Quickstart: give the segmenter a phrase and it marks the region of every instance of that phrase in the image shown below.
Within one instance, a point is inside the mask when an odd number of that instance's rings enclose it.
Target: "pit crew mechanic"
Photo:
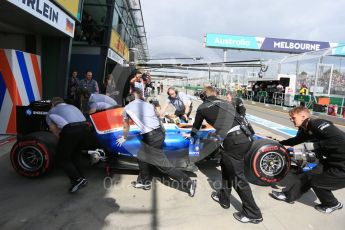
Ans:
[[[52,107],[45,118],[51,132],[59,139],[58,141],[56,153],[59,161],[61,165],[71,182],[70,192],[73,193],[85,186],[88,182],[85,178],[81,170],[80,171],[79,160],[81,147],[92,135],[89,127],[84,116],[78,108],[72,105],[66,104],[62,98],[56,97],[51,100]]]
[[[311,140],[317,140],[316,144],[320,147],[316,151],[320,162],[316,168],[306,173],[301,174],[296,181],[281,192],[274,191],[270,194],[273,198],[291,203],[299,198],[312,187],[321,204],[315,206],[315,209],[324,213],[330,213],[343,207],[343,204],[338,201],[334,196],[332,192],[334,190],[345,188],[345,133],[339,129],[329,121],[321,119],[316,119],[312,118],[308,109],[304,107],[300,106],[289,111],[290,119],[298,129],[297,135],[294,137],[286,140],[280,141],[280,144],[289,146],[293,146]]]
[[[169,161],[163,151],[163,145],[165,136],[158,114],[153,105],[144,101],[142,91],[141,89],[134,89],[134,93],[135,99],[126,106],[125,106],[123,114],[124,120],[123,137],[118,138],[117,143],[121,147],[128,137],[129,127],[129,117],[137,125],[141,132],[142,138],[143,136],[141,147],[138,154],[139,174],[136,182],[131,183],[136,188],[150,189],[152,180],[152,167],[156,167],[159,171],[180,182],[181,190],[186,190],[191,197],[194,197],[196,186],[196,180],[192,180],[183,172],[175,168]]]
[[[81,96],[82,100],[88,100],[88,113],[91,114],[97,111],[103,110],[117,105],[117,102],[112,98],[106,95],[102,94],[91,94],[88,89],[85,89],[81,90]]]
[[[198,107],[196,114],[195,121],[192,128],[191,137],[195,137],[202,124],[204,119],[216,129],[216,133],[224,139],[222,146],[224,150],[221,155],[222,188],[218,193],[214,193],[211,195],[212,199],[219,203],[223,208],[230,208],[230,201],[231,187],[233,186],[236,191],[242,199],[242,204],[243,210],[240,212],[234,213],[234,218],[243,223],[258,223],[263,220],[261,212],[259,208],[256,204],[249,185],[244,175],[244,155],[251,147],[251,139],[241,131],[238,120],[241,118],[236,112],[232,104],[224,100],[221,100],[216,97],[217,93],[215,89],[211,86],[204,87],[204,97],[200,97],[205,101]]]
[[[233,97],[231,92],[229,91],[227,91],[226,94],[226,100],[230,103],[232,103],[235,108],[237,113],[242,116],[245,116],[246,114],[246,109],[243,102],[241,98],[235,97],[235,98]]]
[[[168,97],[165,104],[159,114],[163,117],[166,110],[170,104],[174,106],[176,110],[175,111],[175,115],[179,117],[183,121],[188,123],[188,118],[191,113],[192,109],[192,103],[191,101],[185,93],[179,91],[173,87],[169,87],[167,91]]]

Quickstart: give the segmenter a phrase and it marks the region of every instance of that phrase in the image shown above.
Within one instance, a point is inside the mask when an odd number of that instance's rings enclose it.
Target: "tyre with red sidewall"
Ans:
[[[48,132],[35,132],[24,136],[17,140],[11,150],[10,155],[12,165],[15,171],[19,174],[26,177],[34,178],[42,176],[49,172],[53,167],[55,159],[54,160],[55,151],[57,143],[57,139],[52,133]]]
[[[249,182],[257,185],[266,186],[278,182],[283,179],[286,175],[290,168],[291,162],[288,152],[284,147],[277,142],[272,140],[266,139],[261,139],[253,142],[252,146],[250,150],[245,157],[245,175]]]

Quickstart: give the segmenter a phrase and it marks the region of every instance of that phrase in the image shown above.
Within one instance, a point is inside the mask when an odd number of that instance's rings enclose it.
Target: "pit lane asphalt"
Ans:
[[[313,206],[319,202],[311,190],[293,205],[277,201],[267,195],[273,188],[251,185],[256,202],[263,212],[264,221],[257,225],[239,223],[232,217],[232,213],[241,209],[240,199],[234,191],[231,203],[231,208],[227,210],[221,208],[218,204],[211,200],[210,195],[219,184],[214,182],[220,180],[220,168],[209,162],[204,163],[196,174],[198,185],[195,197],[191,199],[187,194],[156,181],[150,191],[135,189],[130,186],[130,182],[136,179],[136,175],[131,172],[120,171],[114,173],[111,178],[107,178],[104,171],[101,167],[90,167],[85,159],[83,163],[83,168],[89,181],[87,187],[72,195],[67,193],[68,180],[61,170],[56,169],[47,176],[37,179],[30,179],[17,175],[12,168],[8,153],[13,143],[0,147],[0,152],[5,154],[0,157],[0,229],[218,229],[261,229],[284,230],[291,229],[302,230],[306,229],[321,230],[327,229],[342,230],[345,225],[345,209],[329,214],[324,214],[314,210]],[[254,123],[256,132],[280,139],[284,138]],[[336,197],[345,204],[345,189],[335,191]],[[290,176],[275,186],[280,187],[290,181]],[[281,115],[272,113],[272,122],[274,118]],[[162,101],[166,94],[157,97]]]

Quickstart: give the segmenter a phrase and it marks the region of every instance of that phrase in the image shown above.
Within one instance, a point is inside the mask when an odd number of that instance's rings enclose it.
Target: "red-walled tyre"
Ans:
[[[52,134],[48,132],[34,132],[23,137],[15,143],[11,150],[10,156],[12,165],[17,173],[23,176],[32,178],[39,177],[45,174],[50,171],[54,163],[54,159],[55,149],[57,142],[57,138]]]
[[[288,153],[286,149],[276,141],[264,139],[254,141],[250,150],[245,157],[245,174],[248,181],[254,184],[261,185],[269,185],[273,183],[277,182],[283,179],[286,175],[290,168],[291,161]]]

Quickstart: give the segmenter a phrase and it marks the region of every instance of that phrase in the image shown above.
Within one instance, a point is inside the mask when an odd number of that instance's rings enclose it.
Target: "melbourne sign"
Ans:
[[[247,50],[265,51],[272,52],[295,53],[302,53],[306,52],[317,51],[328,48],[332,48],[332,54],[334,55],[345,56],[345,43],[335,43],[315,41],[294,40],[290,39],[271,38],[267,37],[243,36],[232,35],[216,34],[206,34],[206,46],[216,48],[240,49]]]

